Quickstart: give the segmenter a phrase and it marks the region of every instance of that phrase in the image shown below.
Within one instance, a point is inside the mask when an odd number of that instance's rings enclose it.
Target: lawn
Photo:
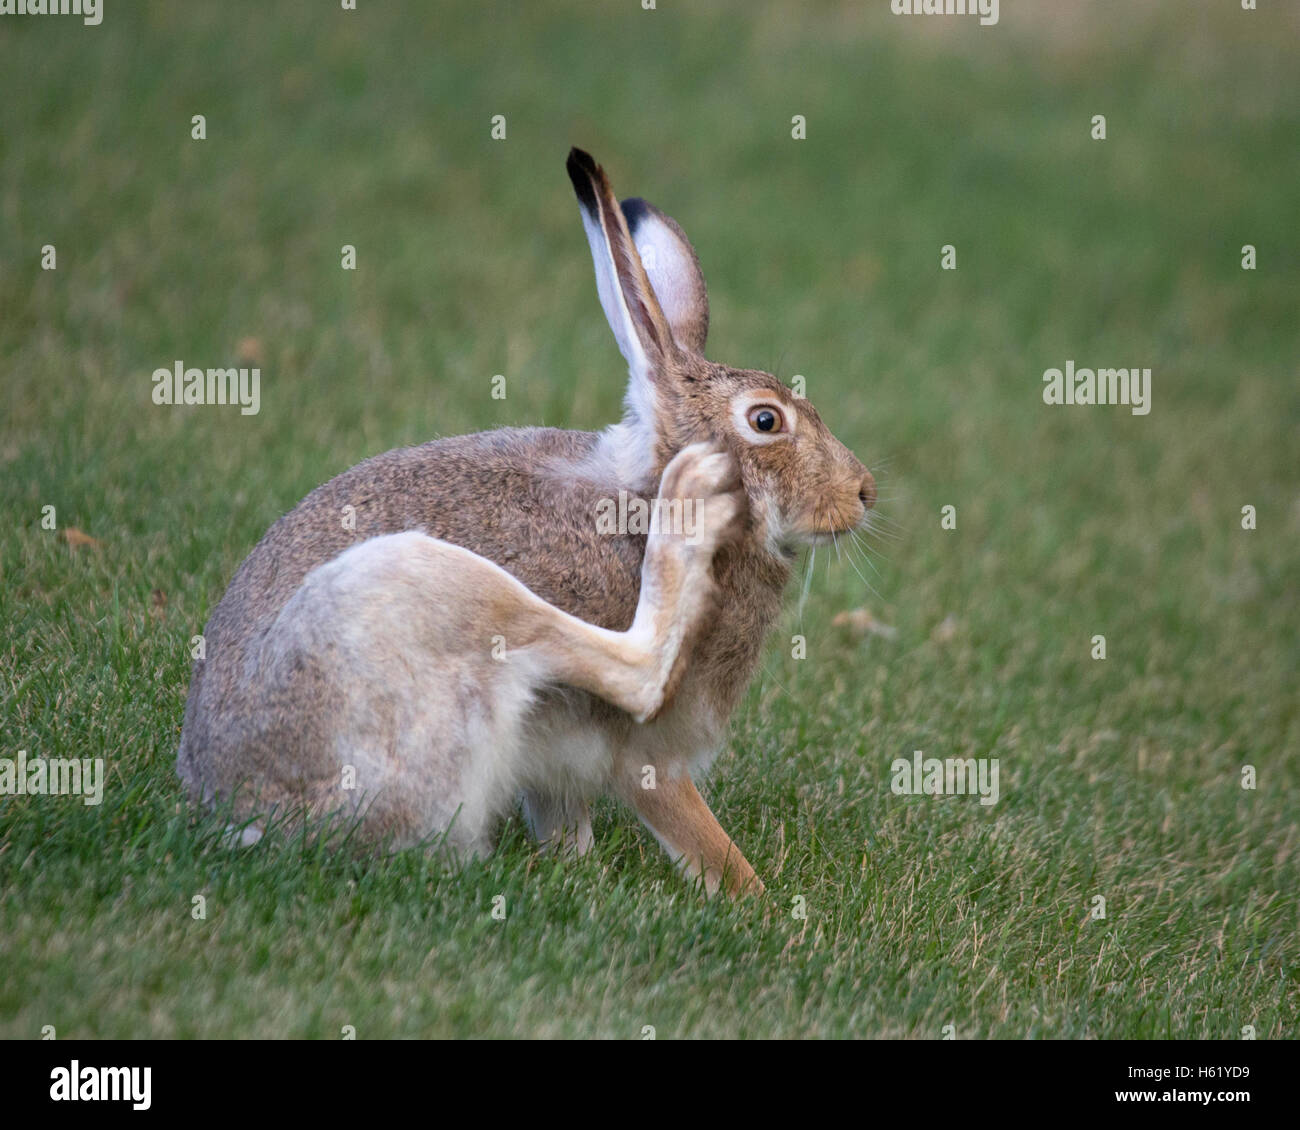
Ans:
[[[0,796],[0,1036],[340,1038],[484,1036],[721,1037],[1195,1038],[1294,1038],[1300,1001],[1300,412],[1298,375],[1300,114],[1293,46],[1300,23],[1282,4],[1004,4],[997,27],[957,17],[893,17],[886,2],[589,4],[129,5],[108,0],[97,28],[70,17],[0,17],[0,503],[0,756],[103,758],[104,797]],[[797,585],[705,788],[712,807],[769,886],[765,899],[732,904],[689,889],[628,811],[600,803],[594,852],[579,861],[539,856],[514,818],[493,858],[452,875],[418,852],[367,862],[287,836],[235,851],[185,801],[174,766],[194,637],[256,539],[312,487],[373,453],[428,438],[515,423],[598,429],[618,416],[625,370],[601,314],[564,157],[571,143],[592,151],[623,195],[644,195],[676,217],[694,240],[710,283],[713,358],[805,378],[808,397],[879,478],[881,523],[867,562],[820,550]],[[155,368],[236,364],[261,363],[260,412],[152,403]],[[1042,373],[1065,365],[1151,368],[1151,411],[1044,404]],[[999,801],[894,794],[892,762],[925,756],[999,759]]]

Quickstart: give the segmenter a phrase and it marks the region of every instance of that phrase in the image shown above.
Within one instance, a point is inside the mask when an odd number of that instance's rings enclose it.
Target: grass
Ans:
[[[736,3],[642,12],[637,4],[276,6],[107,5],[103,24],[0,19],[0,364],[7,410],[0,442],[0,706],[5,756],[104,757],[109,780],[100,807],[58,796],[0,798],[0,1036],[245,1037],[536,1036],[676,1037],[871,1036],[1039,1038],[1294,1037],[1297,1012],[1300,791],[1297,326],[1295,21],[1278,6],[1066,4],[1057,18],[1004,8],[998,27],[889,16],[888,5]],[[416,853],[367,864],[289,838],[233,853],[185,806],[173,768],[194,636],[256,538],[313,486],[374,452],[431,437],[517,422],[596,428],[617,416],[623,370],[599,308],[562,158],[572,142],[595,152],[624,194],[646,194],[691,232],[712,285],[713,357],[805,376],[810,399],[879,476],[895,538],[877,541],[870,582],[820,553],[801,619],[791,603],[708,784],[711,805],[770,886],[765,904],[726,905],[687,889],[631,817],[607,802],[596,809],[596,850],[580,862],[539,858],[513,819],[492,859],[450,876]],[[261,413],[152,405],[156,366],[232,364],[246,338],[262,359]],[[1065,362],[1153,368],[1152,413],[1044,406],[1040,374]],[[1001,801],[893,796],[889,764],[917,748],[930,756],[1000,758]],[[833,616],[861,606],[898,633],[857,638]],[[45,505],[100,544],[76,549],[39,522]],[[491,115],[507,115],[507,140],[489,139]],[[358,270],[340,270],[341,245],[357,246]],[[39,270],[42,245],[56,245],[57,271]],[[1258,246],[1258,270],[1240,269],[1244,243]],[[946,243],[957,246],[958,270],[938,269]],[[790,139],[792,115],[807,116],[807,141]],[[1095,113],[1107,115],[1107,141],[1088,136]],[[190,140],[190,116],[202,113],[208,140]]]

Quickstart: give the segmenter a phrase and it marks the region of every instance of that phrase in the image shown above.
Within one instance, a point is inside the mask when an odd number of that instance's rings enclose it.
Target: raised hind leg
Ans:
[[[726,454],[698,443],[683,450],[669,464],[662,477],[659,496],[664,502],[694,502],[697,522],[693,531],[658,528],[648,536],[639,600],[633,623],[626,632],[614,632],[587,623],[551,606],[519,585],[523,597],[504,618],[515,637],[542,656],[553,680],[586,690],[628,711],[638,723],[646,721],[661,709],[684,661],[683,646],[707,610],[714,593],[708,572],[716,547],[733,532],[743,505],[734,461]]]
[[[277,741],[276,760],[321,809],[338,797],[339,766],[355,766],[353,795],[338,798],[354,809],[366,804],[373,830],[403,840],[452,825],[457,844],[479,853],[493,822],[523,785],[522,723],[537,691],[548,684],[577,687],[616,705],[642,723],[661,709],[682,657],[684,643],[706,612],[713,592],[708,573],[714,550],[733,528],[743,505],[731,457],[698,444],[679,453],[664,473],[660,495],[697,503],[695,529],[657,529],[648,538],[638,605],[631,628],[621,633],[589,624],[547,603],[499,566],[465,549],[413,531],[369,539],[310,573],[268,634],[257,678],[288,708],[295,733]],[[549,797],[541,808],[556,811]]]

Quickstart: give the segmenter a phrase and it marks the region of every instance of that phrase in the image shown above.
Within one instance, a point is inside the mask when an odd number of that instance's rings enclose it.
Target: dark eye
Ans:
[[[784,422],[780,410],[767,406],[757,406],[750,409],[747,417],[751,427],[758,432],[773,434],[782,431]]]

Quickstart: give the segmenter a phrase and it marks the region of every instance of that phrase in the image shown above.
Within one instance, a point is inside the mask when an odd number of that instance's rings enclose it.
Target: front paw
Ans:
[[[664,473],[656,505],[660,519],[658,530],[661,536],[680,543],[689,556],[703,557],[705,566],[716,548],[737,534],[746,510],[746,496],[740,488],[739,466],[730,454],[709,444],[699,443],[684,448],[669,464]]]

